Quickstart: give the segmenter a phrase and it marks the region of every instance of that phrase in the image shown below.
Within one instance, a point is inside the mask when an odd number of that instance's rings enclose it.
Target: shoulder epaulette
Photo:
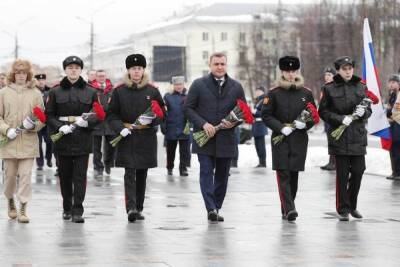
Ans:
[[[364,80],[360,80],[360,83],[364,85],[366,85],[366,82]]]
[[[270,91],[274,90],[280,87],[278,86],[274,86],[276,87],[272,87],[272,88],[268,90]]]
[[[151,82],[149,82],[148,85],[156,89],[160,88],[155,84],[156,83]]]
[[[53,89],[60,86],[60,83],[57,83],[50,88]]]
[[[303,88],[311,92],[313,91],[309,88],[304,86],[303,86]]]
[[[124,86],[126,84],[122,83],[118,83],[120,84],[116,84],[114,87],[114,90],[118,89]]]

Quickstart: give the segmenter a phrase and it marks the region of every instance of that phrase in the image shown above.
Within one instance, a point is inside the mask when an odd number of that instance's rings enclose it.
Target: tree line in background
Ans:
[[[305,84],[312,89],[315,99],[319,98],[320,87],[323,83],[323,71],[326,66],[333,66],[333,62],[337,57],[346,55],[353,57],[356,61],[356,74],[361,76],[363,45],[363,21],[366,16],[369,20],[375,50],[376,62],[382,82],[382,90],[383,96],[387,95],[385,82],[390,75],[398,72],[400,64],[399,44],[400,32],[400,2],[395,0],[379,0],[347,1],[341,4],[336,1],[322,0],[317,4],[307,5],[293,12],[286,10],[282,4],[278,5],[275,19],[259,17],[254,23],[252,33],[252,40],[250,45],[253,52],[249,58],[254,57],[254,62],[248,60],[242,69],[246,72],[246,81],[248,86],[253,89],[260,84],[268,88],[273,87],[278,74],[277,63],[280,56],[287,54],[297,55],[301,58],[302,66],[301,72],[305,79]],[[270,36],[274,36],[272,45]],[[269,36],[268,40],[262,36]]]

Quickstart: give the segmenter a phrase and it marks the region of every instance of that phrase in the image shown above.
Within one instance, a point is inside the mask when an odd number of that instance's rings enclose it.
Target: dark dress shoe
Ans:
[[[72,222],[77,223],[84,223],[85,221],[83,217],[81,216],[83,215],[72,215]]]
[[[180,171],[180,176],[188,176],[188,174],[187,170],[183,169],[181,170]]]
[[[68,212],[64,211],[62,216],[63,218],[63,220],[71,220],[72,215],[71,212]]]
[[[359,219],[363,218],[363,217],[358,210],[354,210],[349,213],[353,216],[352,217]]]
[[[168,175],[171,176],[173,175],[173,170],[172,169],[168,169]]]
[[[217,211],[217,216],[218,214],[217,219],[217,221],[220,222],[224,222],[224,217],[219,214],[219,211]]]
[[[287,216],[284,214],[282,214],[282,220],[287,220]]]
[[[42,171],[43,170],[43,166],[38,166],[37,169],[37,171]]]
[[[137,214],[138,214],[137,210],[129,210],[128,213],[128,221],[131,222],[135,222],[137,218]]]
[[[137,212],[136,216],[136,220],[144,220],[145,218],[145,216],[143,216],[142,212]]]
[[[55,174],[54,172],[54,176],[57,177],[59,176],[58,169],[57,167]]]
[[[108,175],[110,175],[111,171],[111,168],[108,166],[106,166],[105,169],[105,173]]]
[[[218,222],[218,214],[216,210],[212,210],[208,212],[208,220],[211,222]]]
[[[48,160],[47,162],[47,166],[50,168],[53,166],[51,160]]]
[[[346,211],[345,213],[338,214],[339,220],[340,221],[349,221],[349,215]]]
[[[298,216],[298,212],[296,210],[292,210],[288,212],[287,215],[287,220],[290,221],[295,221]]]

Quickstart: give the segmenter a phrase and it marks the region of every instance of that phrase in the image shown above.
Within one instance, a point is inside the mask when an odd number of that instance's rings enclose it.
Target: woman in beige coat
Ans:
[[[8,215],[12,220],[18,217],[18,221],[22,223],[28,223],[29,219],[26,213],[27,202],[31,199],[31,171],[33,166],[34,158],[39,156],[38,140],[37,131],[44,126],[38,120],[33,121],[28,117],[33,117],[32,111],[34,107],[38,106],[44,109],[43,100],[41,94],[35,87],[33,76],[31,63],[29,61],[17,59],[12,65],[9,73],[7,77],[7,86],[0,91],[0,137],[9,139],[4,146],[0,148],[0,156],[4,161],[5,176],[4,177],[4,193],[8,201]],[[14,198],[15,193],[21,205],[19,213],[17,214]],[[16,130],[21,124],[25,130],[20,131]]]

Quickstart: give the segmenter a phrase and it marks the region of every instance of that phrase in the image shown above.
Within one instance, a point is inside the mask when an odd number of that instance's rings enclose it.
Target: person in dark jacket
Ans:
[[[151,105],[151,101],[156,100],[163,109],[164,107],[164,102],[158,89],[149,82],[148,74],[144,72],[147,64],[144,56],[140,54],[131,54],[126,59],[126,67],[128,71],[125,77],[124,83],[114,90],[109,107],[108,120],[112,129],[123,137],[117,146],[116,166],[125,168],[124,182],[125,192],[125,204],[129,222],[133,222],[145,219],[142,214],[145,195],[146,183],[148,169],[157,167],[157,145],[156,126],[162,122],[162,119],[156,117],[140,127],[135,127],[134,123]]]
[[[392,174],[386,178],[388,179],[400,179],[400,125],[395,122],[392,117],[392,111],[395,106],[395,104],[400,87],[400,75],[394,74],[390,76],[388,81],[389,97],[388,97],[386,113],[388,119],[390,124],[390,130],[392,138],[392,143],[390,151],[391,166]]]
[[[63,67],[67,76],[61,80],[60,85],[50,90],[46,106],[47,121],[51,134],[58,133],[62,133],[63,137],[54,143],[56,153],[58,160],[58,168],[61,192],[63,199],[63,220],[69,220],[72,216],[72,221],[76,223],[84,223],[84,219],[82,216],[84,211],[83,204],[86,192],[88,160],[92,149],[92,138],[91,133],[93,128],[99,123],[99,119],[92,114],[87,120],[82,117],[82,114],[91,112],[93,105],[97,100],[97,96],[95,90],[85,82],[81,76],[83,66],[83,62],[78,56],[69,56],[63,62]],[[70,125],[74,123],[77,127],[75,129]]]
[[[165,126],[166,152],[167,152],[167,167],[168,175],[172,175],[174,166],[175,152],[179,142],[180,163],[179,166],[180,176],[188,176],[187,168],[190,162],[190,148],[189,135],[184,133],[184,131],[187,121],[187,119],[183,112],[183,105],[187,95],[187,91],[184,84],[184,76],[172,76],[173,93],[165,93],[164,100],[167,112],[166,113],[166,118],[164,122]]]
[[[40,157],[36,159],[37,170],[41,171],[42,169],[43,171],[44,162],[44,158],[46,158],[46,162],[48,167],[52,168],[52,157],[53,149],[52,142],[49,135],[48,127],[44,126],[38,133],[39,143],[39,149]],[[37,82],[36,88],[42,93],[43,98],[43,102],[46,103],[50,89],[46,84],[46,74],[42,73],[41,73],[34,76],[36,78]],[[46,144],[45,157],[44,156],[42,144],[43,144],[43,140]]]
[[[308,136],[307,131],[315,125],[313,120],[305,122],[297,120],[302,111],[306,109],[308,103],[315,105],[313,96],[310,90],[303,85],[303,79],[298,73],[300,66],[300,62],[298,58],[293,56],[286,56],[279,59],[279,67],[282,73],[276,88],[272,88],[267,97],[263,99],[262,117],[264,122],[273,132],[271,137],[273,170],[276,170],[278,186],[281,203],[282,218],[293,222],[298,216],[295,206],[295,199],[298,187],[298,179],[299,171],[304,171],[304,167],[307,153],[308,141]],[[282,142],[274,144],[273,139],[280,134],[284,136]],[[294,122],[294,125],[288,125]]]
[[[336,73],[335,69],[329,66],[327,66],[324,71],[324,84],[327,84],[332,82],[333,80],[333,78]],[[323,171],[324,170],[332,171],[336,169],[335,161],[335,157],[333,155],[329,155],[329,159],[328,163],[320,167]],[[324,122],[324,128],[325,132],[327,135],[327,140],[329,139],[328,134],[330,125],[326,122]],[[321,88],[321,90],[321,97],[323,93]]]
[[[97,125],[92,132],[93,136],[93,156],[94,178],[102,178],[103,174],[103,170],[105,170],[106,174],[110,176],[111,169],[114,165],[115,156],[115,149],[111,146],[110,141],[116,137],[116,133],[111,128],[107,121],[104,121]],[[109,79],[107,79],[106,72],[103,70],[96,70],[96,79],[92,81],[91,86],[96,89],[98,102],[102,105],[105,111],[107,112],[113,89],[113,85]],[[102,152],[102,147],[103,147],[104,156]],[[102,159],[102,158],[104,158],[104,164]]]
[[[254,124],[252,126],[252,133],[254,138],[254,142],[258,158],[259,158],[259,164],[255,167],[260,168],[266,168],[266,156],[265,137],[268,132],[267,128],[262,120],[261,111],[263,103],[264,98],[266,95],[265,88],[261,86],[256,88],[256,99],[254,107],[254,113],[253,113],[255,120]]]
[[[191,123],[193,123],[194,132],[204,130],[211,139],[205,145],[200,148],[194,141],[192,151],[197,154],[200,165],[200,185],[208,216],[208,220],[212,222],[224,221],[224,218],[218,213],[222,206],[226,193],[231,160],[236,156],[234,124],[224,121],[224,129],[217,132],[214,127],[220,123],[236,105],[237,98],[245,101],[244,91],[240,83],[231,78],[227,74],[227,58],[225,54],[221,53],[215,53],[211,55],[209,65],[211,73],[201,78],[196,79],[192,84],[189,90],[188,96],[184,106],[185,113]]]
[[[328,145],[329,154],[335,156],[337,177],[336,188],[336,207],[340,221],[349,221],[349,213],[356,218],[362,218],[362,216],[357,210],[357,200],[363,174],[365,170],[365,158],[367,142],[367,131],[365,127],[368,119],[372,113],[371,108],[360,104],[363,99],[366,98],[366,85],[362,83],[360,78],[354,75],[354,68],[355,62],[348,56],[338,58],[335,62],[335,68],[338,73],[334,77],[333,82],[325,85],[319,108],[319,113],[322,119],[330,125]],[[331,136],[332,131],[343,124],[347,126],[341,137],[337,140]],[[352,120],[352,114],[356,115],[359,119]]]

